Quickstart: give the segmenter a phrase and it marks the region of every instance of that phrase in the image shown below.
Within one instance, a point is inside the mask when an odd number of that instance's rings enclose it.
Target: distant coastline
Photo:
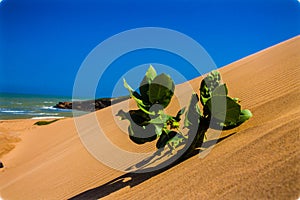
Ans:
[[[129,99],[129,96],[121,96],[123,97],[109,98],[100,98],[93,100],[88,100],[76,101],[72,102],[70,101],[60,102],[54,106],[54,108],[59,109],[73,109],[81,111],[90,112],[104,108],[123,101]]]
[[[0,93],[0,120],[13,119],[37,119],[54,118],[58,118],[71,117],[72,115],[71,110],[66,110],[58,109],[54,108],[55,103],[59,101],[66,101],[71,100],[71,98],[58,96],[54,96],[25,94],[7,93]]]
[[[107,107],[111,105],[125,100],[129,98],[128,96],[119,97],[115,98],[99,98],[95,100],[84,100],[77,99],[73,103],[71,97],[58,96],[44,95],[20,94],[10,93],[0,93],[0,120],[17,119],[58,119],[68,117],[73,117],[72,109],[76,109],[76,115],[83,115],[93,111],[101,109]]]

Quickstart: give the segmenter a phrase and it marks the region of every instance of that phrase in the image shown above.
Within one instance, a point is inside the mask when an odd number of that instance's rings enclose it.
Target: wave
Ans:
[[[58,116],[44,116],[42,117],[33,117],[30,119],[59,119],[64,118],[66,117]]]
[[[72,113],[72,109],[67,109],[55,108],[54,105],[58,102],[62,102],[70,100],[70,98],[65,98],[48,96],[38,95],[37,96],[31,95],[1,95],[0,102],[0,119],[28,119],[37,117],[37,118],[41,117],[41,119],[46,118],[52,118],[69,117],[73,116]]]
[[[49,103],[53,104],[55,102],[51,101],[45,101],[42,103],[48,104]]]
[[[52,106],[43,106],[42,105],[41,110],[53,110],[63,112],[69,112],[73,110],[71,109],[64,109],[56,108]]]
[[[3,109],[5,110],[1,109],[0,108],[0,113],[9,114],[11,114],[16,115],[14,114],[23,115],[31,115],[35,112],[34,111],[22,110],[9,110]]]
[[[42,106],[41,109],[50,110],[57,110],[57,108],[55,108],[52,106]]]
[[[55,115],[56,116],[60,114],[58,113],[47,113],[41,112],[43,113],[28,113],[28,115],[37,116],[41,116],[46,115],[44,116]]]
[[[0,112],[7,113],[25,113],[26,111],[10,110],[1,110]]]

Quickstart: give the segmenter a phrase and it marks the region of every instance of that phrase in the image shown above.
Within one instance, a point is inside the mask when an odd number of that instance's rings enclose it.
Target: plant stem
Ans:
[[[187,137],[189,138],[187,144],[188,145],[189,145],[188,149],[185,152],[182,157],[183,158],[187,158],[191,156],[194,152],[196,148],[201,146],[203,142],[205,135],[206,132],[209,127],[208,119],[203,117],[202,116],[198,128],[197,126],[197,130],[195,129],[190,129],[189,133],[192,134],[196,131],[196,134],[193,140],[191,136]]]

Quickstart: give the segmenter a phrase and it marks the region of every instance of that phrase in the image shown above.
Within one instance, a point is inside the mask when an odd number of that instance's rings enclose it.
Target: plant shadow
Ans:
[[[93,200],[105,197],[106,196],[128,186],[131,188],[136,186],[153,177],[179,164],[187,159],[196,155],[203,150],[196,148],[189,156],[182,159],[179,159],[166,167],[160,168],[159,166],[153,167],[153,170],[160,169],[152,172],[150,167],[149,170],[151,172],[138,173],[138,171],[132,172],[127,173],[112,180],[104,184],[92,189],[83,192],[69,199],[72,200],[79,200],[83,199],[88,200]],[[204,142],[201,147],[208,148],[218,143],[235,134],[237,132],[234,132],[221,138]],[[154,158],[162,152],[156,152],[156,153],[131,167],[143,167],[147,166],[151,162],[155,162]],[[167,156],[167,154],[171,152],[167,151],[163,156]]]

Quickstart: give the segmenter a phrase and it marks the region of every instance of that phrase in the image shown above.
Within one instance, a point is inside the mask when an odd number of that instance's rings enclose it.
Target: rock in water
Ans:
[[[100,110],[101,109],[123,101],[128,99],[131,97],[127,96],[122,96],[124,97],[110,98],[101,98],[93,100],[86,100],[70,102],[60,102],[54,106],[54,108],[65,109],[72,109],[90,112],[92,112],[96,110]]]

